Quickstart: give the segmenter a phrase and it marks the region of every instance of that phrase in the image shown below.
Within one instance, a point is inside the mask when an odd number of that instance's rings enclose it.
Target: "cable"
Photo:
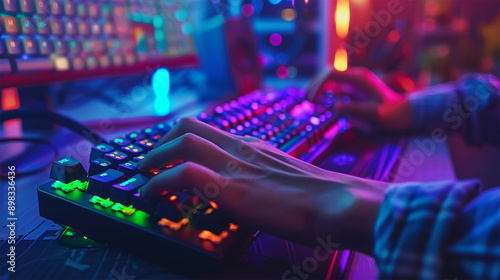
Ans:
[[[58,155],[58,149],[54,146],[48,141],[44,139],[28,138],[0,138],[0,143],[13,142],[30,142],[36,144],[41,144],[49,147],[54,153],[54,155],[51,160],[47,163],[34,168],[30,170],[24,172],[16,170],[16,177],[24,176],[34,174],[39,172],[43,170],[48,166],[50,166],[53,161],[57,159]],[[4,172],[3,167],[0,171],[0,178],[7,179],[8,177],[8,172]],[[1,163],[10,160],[7,159]]]
[[[0,115],[0,123],[13,119],[33,119],[42,120],[46,122],[51,123],[57,124],[67,128],[76,133],[82,136],[88,140],[92,143],[96,145],[107,141],[104,139],[94,131],[76,121],[62,115],[55,113],[47,111],[32,110],[26,109],[19,109],[3,112]]]

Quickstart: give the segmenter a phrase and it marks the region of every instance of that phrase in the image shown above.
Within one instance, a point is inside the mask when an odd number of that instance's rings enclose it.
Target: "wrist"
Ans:
[[[362,252],[366,254],[372,254],[373,244],[373,232],[380,208],[385,195],[385,190],[389,184],[384,182],[369,180],[341,174],[334,174],[337,179],[342,175],[342,183],[332,181],[327,190],[318,196],[316,203],[317,218],[315,222],[315,230],[316,236],[325,238],[329,236],[333,240],[339,243],[343,249],[350,249]]]

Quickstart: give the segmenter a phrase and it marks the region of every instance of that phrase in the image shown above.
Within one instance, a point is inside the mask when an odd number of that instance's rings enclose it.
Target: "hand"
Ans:
[[[213,201],[239,223],[284,238],[308,244],[316,244],[316,238],[330,236],[331,240],[341,243],[344,247],[370,253],[373,243],[372,234],[379,207],[383,199],[386,183],[368,180],[324,170],[297,159],[256,138],[236,136],[210,126],[195,119],[186,118],[179,121],[159,142],[154,150],[143,160],[139,162],[138,167],[142,172],[150,171],[162,166],[184,162],[164,171],[153,178],[140,190],[140,194],[149,197],[158,197],[167,191],[197,190]]]
[[[370,122],[374,124],[383,130],[390,132],[406,132],[411,128],[412,122],[411,106],[408,100],[402,95],[394,91],[372,72],[365,68],[352,68],[345,72],[341,72],[327,68],[314,78],[307,89],[307,95],[310,100],[315,101],[319,100],[326,91],[330,90],[336,93],[351,95],[353,101],[349,103],[337,103],[335,108],[342,114],[349,114]]]

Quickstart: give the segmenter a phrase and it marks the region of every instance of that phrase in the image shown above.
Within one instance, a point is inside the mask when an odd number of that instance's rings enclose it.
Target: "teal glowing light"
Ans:
[[[273,5],[276,5],[280,3],[282,1],[280,0],[269,0],[269,3]]]
[[[189,23],[184,23],[182,26],[182,32],[185,34],[190,35],[192,33],[193,29],[192,25]]]
[[[160,116],[164,116],[168,114],[171,109],[171,105],[170,101],[168,97],[170,89],[170,78],[169,71],[164,68],[159,68],[153,75],[152,80],[152,84],[153,92],[155,93],[156,97],[154,104],[154,110],[156,115]]]
[[[187,11],[184,9],[178,9],[175,14],[176,19],[179,21],[183,21],[187,19],[188,15]]]

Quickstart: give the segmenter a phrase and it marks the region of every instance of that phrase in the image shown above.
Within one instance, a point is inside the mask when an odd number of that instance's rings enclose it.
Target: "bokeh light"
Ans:
[[[283,20],[288,21],[292,21],[296,19],[297,14],[295,10],[296,9],[290,8],[286,8],[281,11],[281,16]]]
[[[274,33],[270,35],[269,40],[271,44],[271,45],[275,46],[279,46],[282,42],[282,37],[281,35],[277,33]]]
[[[247,17],[248,17],[252,16],[254,12],[254,8],[253,5],[249,4],[246,4],[242,6],[242,14]]]
[[[287,67],[283,66],[279,66],[277,69],[276,73],[279,78],[283,79],[287,77],[288,77],[289,72]]]
[[[270,4],[275,5],[279,4],[281,1],[282,0],[268,0]]]

